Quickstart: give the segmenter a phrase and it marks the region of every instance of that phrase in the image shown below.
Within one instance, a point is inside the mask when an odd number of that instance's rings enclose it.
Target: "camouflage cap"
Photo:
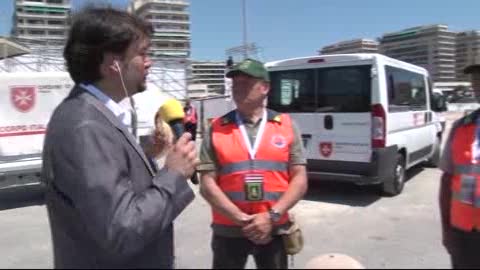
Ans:
[[[227,72],[226,77],[231,78],[237,74],[242,73],[246,74],[255,78],[261,79],[268,82],[270,81],[269,75],[267,70],[263,63],[259,61],[251,59],[247,59],[235,65]]]

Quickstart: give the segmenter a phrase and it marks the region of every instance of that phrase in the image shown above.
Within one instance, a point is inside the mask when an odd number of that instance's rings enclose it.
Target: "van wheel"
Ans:
[[[403,191],[406,175],[405,177],[406,172],[405,165],[405,160],[402,154],[398,153],[397,156],[397,162],[394,170],[389,178],[385,180],[382,186],[382,191],[384,195],[389,196],[395,196],[399,194]]]
[[[438,137],[437,136],[434,147],[434,152],[431,158],[427,160],[425,164],[427,167],[436,168],[438,167],[440,161],[441,149],[441,139]]]

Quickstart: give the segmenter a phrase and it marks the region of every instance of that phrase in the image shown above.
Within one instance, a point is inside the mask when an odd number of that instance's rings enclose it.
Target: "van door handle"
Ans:
[[[303,145],[306,149],[308,142],[309,144],[310,139],[311,141],[312,135],[310,134],[303,134],[301,135],[302,139]]]
[[[430,112],[426,112],[425,115],[425,119],[426,121],[424,122],[428,123],[432,122],[433,118],[432,113]]]
[[[334,129],[333,128],[333,117],[330,115],[328,115],[324,117],[324,128],[328,130]]]

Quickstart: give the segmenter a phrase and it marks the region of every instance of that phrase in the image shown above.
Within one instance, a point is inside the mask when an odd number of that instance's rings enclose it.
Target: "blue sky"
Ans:
[[[479,16],[480,0],[458,0],[454,1],[424,0],[311,0],[247,0],[248,27],[249,41],[257,43],[262,49],[260,57],[264,60],[269,60],[312,55],[323,46],[342,40],[365,37],[376,38],[385,33],[425,24],[447,24],[453,31],[480,30],[480,21]],[[241,0],[190,0],[192,43],[192,58],[196,60],[223,60],[225,56],[225,49],[242,44]],[[11,16],[13,9],[13,0],[0,0],[0,35],[8,35],[11,27]],[[127,0],[101,0],[119,6],[125,6]],[[75,8],[81,6],[87,0],[71,0]]]

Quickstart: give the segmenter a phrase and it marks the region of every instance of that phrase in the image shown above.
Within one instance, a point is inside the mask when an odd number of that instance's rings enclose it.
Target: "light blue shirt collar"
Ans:
[[[121,106],[113,100],[92,84],[80,84],[81,87],[85,89],[93,95],[105,105],[126,127],[130,127],[131,123],[131,116],[130,112]]]

